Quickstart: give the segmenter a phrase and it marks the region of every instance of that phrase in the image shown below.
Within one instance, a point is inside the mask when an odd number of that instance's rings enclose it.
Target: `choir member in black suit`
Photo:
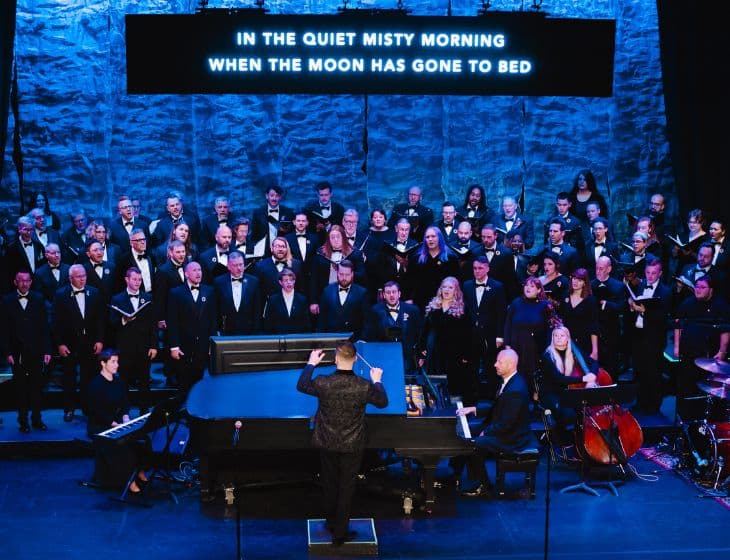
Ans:
[[[314,256],[320,244],[318,234],[308,231],[309,222],[307,216],[304,212],[299,212],[295,215],[294,222],[294,231],[286,235],[285,238],[291,250],[292,257],[297,260],[302,262],[302,271],[297,277],[297,291],[303,294],[309,294],[309,278]]]
[[[249,242],[250,220],[245,217],[240,217],[233,222],[232,229],[234,237],[231,246],[231,248],[241,252],[247,260],[247,264],[251,265],[254,262],[250,260],[254,255],[254,242]]]
[[[391,281],[397,282],[400,287],[402,300],[413,302],[415,280],[412,263],[411,254],[416,251],[419,244],[410,237],[410,224],[404,217],[395,224],[395,239],[385,245],[377,269],[379,281],[377,285],[382,286]]]
[[[200,237],[200,223],[198,218],[193,211],[185,213],[182,194],[175,192],[167,194],[166,203],[166,214],[156,222],[152,236],[155,247],[162,245],[168,241],[174,226],[183,223],[187,224],[189,228],[189,233],[193,242],[197,242]]]
[[[228,255],[227,263],[228,273],[215,278],[214,285],[218,307],[218,325],[221,335],[245,335],[258,334],[261,327],[261,297],[258,279],[254,275],[244,274],[245,266],[245,258],[241,253],[234,251]]]
[[[473,357],[472,366],[475,370],[475,380],[481,364],[483,375],[487,382],[487,391],[490,398],[494,396],[497,388],[497,379],[494,373],[493,366],[497,351],[504,343],[504,324],[507,304],[505,290],[503,284],[490,276],[490,264],[486,256],[480,254],[473,263],[473,278],[464,283],[463,292],[465,310],[471,326],[472,355]]]
[[[369,240],[369,231],[361,231],[358,226],[359,222],[359,214],[354,208],[348,208],[344,214],[342,224],[344,241],[354,250],[356,250],[362,255]]]
[[[150,364],[157,354],[157,324],[151,294],[141,290],[142,276],[138,268],[128,268],[124,277],[126,285],[125,290],[113,296],[110,303],[110,322],[115,335],[116,344],[118,349],[122,380],[128,385],[137,385],[139,392],[139,407],[141,415],[146,413],[150,402]],[[124,313],[132,316],[127,317]]]
[[[679,280],[676,281],[676,295],[674,306],[693,294],[693,289],[687,285],[693,285],[700,278],[707,275],[711,277],[715,280],[714,284],[719,287],[726,287],[727,277],[716,267],[712,265],[712,261],[714,253],[713,247],[711,243],[705,243],[697,249],[697,259],[695,264],[686,266],[678,276]],[[723,289],[719,289],[714,292],[719,296],[724,298],[727,292]]]
[[[72,226],[65,231],[62,235],[62,243],[61,247],[63,260],[68,264],[75,264],[79,256],[84,254],[87,240],[86,232],[87,224],[87,218],[83,211],[77,211],[71,214]]]
[[[635,232],[632,236],[631,246],[632,250],[623,251],[620,257],[620,261],[622,269],[622,274],[628,282],[635,286],[643,275],[643,269],[646,263],[647,256],[646,249],[648,238],[647,234],[643,232]]]
[[[588,273],[583,267],[572,272],[569,280],[570,288],[568,296],[560,304],[558,313],[565,327],[569,329],[573,337],[573,341],[585,357],[590,357],[593,361],[598,361],[598,345],[599,335],[598,312],[598,302],[592,292]]]
[[[401,289],[396,281],[387,281],[383,289],[383,301],[376,304],[371,308],[368,320],[365,339],[371,342],[400,342],[402,346],[404,369],[406,375],[413,374],[416,369],[415,355],[423,326],[423,317],[419,308],[412,304],[401,302]]]
[[[20,217],[17,223],[17,230],[18,236],[16,240],[8,245],[6,249],[6,276],[3,280],[7,288],[5,291],[12,289],[16,273],[20,271],[26,271],[32,274],[45,263],[44,247],[40,242],[32,240],[33,228],[33,223],[28,217]]]
[[[496,402],[492,408],[470,406],[457,410],[457,416],[465,416],[469,414],[486,414],[484,423],[473,430],[475,437],[475,454],[469,458],[467,465],[469,481],[461,495],[472,497],[489,495],[491,487],[484,461],[485,457],[497,456],[501,451],[514,452],[538,446],[530,427],[529,403],[531,390],[525,377],[517,371],[518,355],[514,350],[505,349],[498,354],[495,366],[497,373],[503,381]]]
[[[426,308],[423,331],[419,345],[420,352],[419,367],[426,360],[428,373],[439,374],[446,374],[449,395],[453,398],[457,396],[462,396],[465,402],[475,402],[475,391],[477,380],[473,378],[476,372],[470,367],[471,355],[471,330],[458,280],[454,277],[447,277],[442,280],[435,294]]]
[[[365,326],[369,302],[367,291],[364,287],[354,283],[355,273],[355,266],[348,260],[342,260],[337,267],[337,281],[325,287],[319,298],[318,331],[331,333],[342,332],[353,332],[352,340],[359,340]]]
[[[709,243],[713,245],[713,254],[712,265],[716,267],[727,275],[730,274],[730,253],[728,253],[728,240],[726,236],[726,231],[725,222],[715,218],[711,223],[708,230],[710,237]]]
[[[53,342],[61,358],[63,373],[64,407],[64,421],[71,422],[74,418],[77,366],[80,379],[80,398],[82,407],[86,410],[88,403],[86,391],[89,381],[95,373],[96,365],[96,357],[103,348],[103,335],[107,316],[106,305],[97,289],[88,285],[86,269],[81,265],[72,265],[69,270],[69,285],[60,288],[54,295],[52,333]]]
[[[265,303],[263,315],[263,328],[266,333],[275,334],[286,334],[311,332],[312,326],[307,297],[295,290],[297,279],[296,275],[291,269],[285,268],[279,274],[279,282],[281,290],[270,295]]]
[[[140,270],[142,277],[142,283],[141,290],[145,292],[152,292],[154,287],[154,280],[156,272],[156,259],[148,250],[148,240],[147,235],[143,229],[134,228],[129,236],[129,240],[130,248],[120,262],[118,270],[121,274],[125,274],[126,270],[133,267]],[[123,276],[118,286],[122,287],[126,285]]]
[[[519,234],[523,240],[526,249],[530,249],[534,243],[534,227],[533,220],[521,212],[514,196],[504,196],[502,200],[502,213],[493,217],[493,225],[497,228],[498,234],[498,242],[506,244],[506,239],[509,234]]]
[[[85,250],[88,250],[89,243],[94,240],[98,241],[102,245],[103,260],[109,262],[116,268],[116,264],[122,258],[122,249],[116,244],[109,242],[107,227],[102,221],[95,221],[91,222],[87,228],[87,241]],[[85,255],[79,254],[77,261],[80,265],[85,263]]]
[[[169,294],[167,316],[168,340],[172,359],[179,361],[178,379],[180,390],[185,393],[198,381],[203,377],[209,356],[209,338],[217,333],[217,303],[215,291],[212,287],[202,284],[202,269],[198,262],[192,261],[185,265],[185,283],[172,289]]]
[[[561,238],[561,242],[563,237],[566,242],[577,250],[582,252],[583,247],[580,229],[581,219],[575,216],[571,211],[571,204],[568,193],[564,192],[560,192],[556,197],[556,214],[552,216],[545,222],[544,229],[544,242],[547,246],[549,240],[555,243],[552,239],[550,232],[551,226],[557,218],[561,220],[562,230],[564,234]]]
[[[264,207],[258,208],[253,212],[252,223],[250,235],[251,242],[257,243],[264,239],[265,255],[269,255],[272,241],[279,236],[285,235],[291,231],[292,223],[294,216],[293,210],[279,203],[283,194],[282,188],[278,186],[270,186],[265,192],[265,196],[267,203]]]
[[[83,263],[84,268],[86,269],[88,285],[92,286],[98,289],[104,303],[108,303],[114,293],[117,283],[117,277],[116,266],[114,262],[104,260],[104,250],[101,243],[95,240],[87,242],[87,247],[86,254],[87,258]]]
[[[634,292],[638,298],[653,298],[649,302],[639,301],[629,298],[628,302],[631,313],[629,317],[629,328],[631,332],[632,348],[632,358],[635,378],[639,385],[637,401],[637,408],[644,413],[658,413],[662,402],[661,366],[663,354],[667,339],[667,324],[671,303],[671,290],[661,283],[662,267],[661,261],[652,258],[647,261],[644,273],[645,277]]]
[[[345,241],[345,232],[344,227],[334,225],[330,228],[324,245],[318,249],[314,257],[310,273],[309,290],[310,312],[316,316],[319,312],[319,298],[326,286],[337,281],[337,272],[339,263],[346,260],[354,266],[355,275],[354,282],[358,283],[365,280],[364,265],[362,253]],[[345,214],[345,221],[348,221],[348,210]]]
[[[38,268],[33,276],[33,289],[42,293],[47,303],[47,312],[50,311],[50,304],[56,291],[60,288],[68,284],[68,279],[69,265],[61,262],[61,251],[59,246],[55,244],[49,244],[45,250],[46,263]]]
[[[280,287],[278,280],[280,272],[285,268],[293,270],[298,277],[302,275],[303,265],[301,261],[293,258],[291,249],[288,243],[284,237],[277,237],[272,241],[270,250],[269,252],[270,256],[258,261],[254,267],[253,274],[258,278],[263,301],[270,295],[279,291]],[[301,286],[297,291],[301,291]]]
[[[683,420],[697,419],[704,411],[706,404],[704,399],[697,403],[685,397],[698,396],[702,394],[697,387],[697,383],[707,376],[707,372],[697,367],[693,361],[697,358],[713,358],[719,362],[726,362],[728,347],[730,343],[730,307],[724,299],[715,296],[716,281],[710,276],[703,276],[696,281],[693,295],[682,302],[677,310],[674,325],[674,336],[673,351],[675,358],[680,358],[680,371],[678,372],[677,399],[678,412]]]
[[[317,196],[317,200],[312,200],[308,201],[304,208],[309,224],[309,229],[311,233],[317,234],[319,240],[318,245],[323,243],[331,225],[341,225],[345,208],[340,204],[332,200],[332,185],[327,181],[321,181],[316,184],[315,189]]]
[[[585,248],[594,241],[593,226],[594,220],[599,219],[605,220],[607,230],[606,235],[606,239],[613,241],[613,236],[611,231],[611,227],[608,220],[600,215],[600,205],[596,202],[589,202],[586,207],[587,219],[581,223],[581,235],[585,253]],[[593,266],[594,262],[590,264]]]
[[[337,344],[335,356],[336,372],[331,375],[321,375],[312,379],[313,372],[324,356],[324,350],[313,350],[297,384],[297,390],[317,397],[318,403],[312,445],[321,450],[322,480],[327,529],[332,533],[334,546],[339,546],[356,538],[357,533],[348,529],[352,497],[355,486],[355,478],[360,467],[366,436],[364,417],[366,404],[372,404],[378,408],[385,408],[389,401],[381,382],[383,371],[379,368],[370,368],[371,383],[353,374],[353,365],[357,358],[354,346],[350,342],[342,341]]]
[[[438,227],[432,226],[426,229],[421,246],[412,256],[410,266],[415,279],[414,303],[424,310],[439,288],[443,279],[449,276],[457,277],[459,273],[458,263],[452,252],[447,247]]]
[[[216,235],[220,226],[224,225],[232,228],[234,224],[235,220],[230,211],[230,204],[228,198],[223,196],[215,197],[214,204],[214,212],[204,217],[201,221],[201,228],[200,237],[197,241],[202,250],[212,247],[216,242]]]
[[[668,255],[666,255],[662,244],[659,240],[656,234],[653,219],[647,216],[638,217],[636,224],[635,231],[639,231],[645,233],[647,237],[646,253],[662,260],[663,264],[668,262]]]
[[[232,230],[226,225],[221,225],[215,233],[215,245],[200,254],[200,262],[203,269],[204,278],[204,282],[211,285],[217,277],[228,273],[228,257],[232,240]]]
[[[592,291],[598,302],[599,307],[598,312],[599,333],[598,360],[604,369],[616,379],[620,373],[619,366],[621,362],[622,351],[620,343],[621,335],[621,321],[626,308],[626,294],[624,284],[611,276],[612,268],[612,260],[607,256],[598,257],[595,269],[595,277],[591,284]]]
[[[472,263],[477,255],[481,252],[481,245],[473,240],[472,227],[470,221],[461,221],[457,227],[457,242],[449,246],[457,261],[459,269],[458,279],[462,282],[472,277]]]
[[[490,277],[502,283],[505,289],[509,286],[514,286],[517,282],[514,264],[512,257],[512,250],[504,244],[498,242],[498,233],[496,227],[492,224],[486,224],[482,229],[480,233],[481,243],[478,254],[486,256],[490,265]]]
[[[39,293],[31,290],[32,280],[30,272],[20,271],[15,274],[14,283],[16,289],[3,297],[1,306],[3,318],[0,322],[0,354],[11,368],[14,382],[18,409],[18,421],[21,433],[31,432],[27,417],[30,411],[32,426],[36,429],[43,431],[48,430],[41,417],[42,404],[43,368],[49,364],[51,357],[51,344],[44,297]]]
[[[525,249],[523,237],[518,233],[510,233],[506,238],[506,246],[511,250],[511,267],[514,272],[514,280],[511,282],[504,282],[507,295],[508,302],[510,302],[522,293],[522,286],[527,277],[533,275],[527,270],[530,263],[535,257],[528,256],[524,253]]]
[[[591,228],[592,234],[592,239],[586,243],[583,258],[583,262],[589,271],[595,271],[596,262],[600,257],[604,256],[608,257],[614,261],[617,261],[619,257],[619,251],[617,243],[608,239],[608,222],[603,218],[597,218],[593,220]]]
[[[434,221],[433,211],[421,203],[422,199],[422,192],[420,187],[414,186],[408,189],[408,202],[395,205],[388,221],[388,226],[392,229],[396,222],[402,218],[407,219],[411,225],[411,236],[417,241],[422,241],[426,228],[430,226]]]
[[[504,342],[506,347],[514,349],[520,356],[522,363],[522,371],[530,387],[534,387],[534,375],[540,368],[540,358],[547,344],[549,330],[555,314],[553,306],[547,299],[541,282],[536,277],[528,277],[525,281],[523,288],[523,295],[512,301],[507,310],[504,332]]]
[[[487,206],[486,195],[483,186],[476,184],[468,186],[463,206],[457,209],[457,218],[460,222],[467,221],[472,225],[472,230],[475,241],[479,241],[480,231],[485,224],[493,222],[494,214],[493,210]]]
[[[566,240],[566,235],[565,222],[560,218],[555,218],[550,223],[548,229],[549,239],[550,243],[547,243],[542,254],[551,253],[557,255],[560,260],[560,269],[562,273],[568,275],[574,270],[580,266],[580,259],[578,250],[569,244]]]
[[[50,243],[61,244],[60,233],[56,230],[48,226],[46,222],[46,216],[43,210],[39,208],[35,208],[28,213],[28,217],[32,219],[34,223],[33,239],[41,243],[44,248]]]
[[[105,349],[98,356],[100,371],[90,380],[88,392],[90,401],[87,428],[87,434],[90,438],[97,434],[130,421],[126,385],[117,374],[119,366],[119,355],[115,350]],[[105,486],[121,486],[128,482],[127,491],[132,494],[139,494],[147,483],[148,479],[143,469],[150,453],[149,444],[145,441],[126,440],[122,442],[106,441],[102,438],[95,438],[94,443],[96,457],[94,479],[97,484]],[[129,484],[130,475],[136,471],[135,479]]]
[[[445,201],[442,206],[442,218],[437,222],[434,225],[439,228],[448,246],[451,245],[457,241],[456,230],[458,223],[456,219],[456,210],[454,204],[448,201]]]
[[[135,217],[131,199],[127,196],[121,196],[118,201],[118,216],[112,220],[109,226],[109,239],[120,248],[124,256],[130,251],[129,241],[135,229],[143,230],[145,238],[149,237],[149,222],[143,218]]]

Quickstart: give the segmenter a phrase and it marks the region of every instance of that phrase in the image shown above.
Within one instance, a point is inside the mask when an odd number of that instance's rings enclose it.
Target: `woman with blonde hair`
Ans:
[[[450,397],[462,396],[465,406],[474,405],[477,399],[478,380],[470,372],[468,365],[470,358],[470,325],[464,309],[463,295],[458,280],[450,275],[442,280],[436,294],[426,306],[425,323],[419,347],[421,351],[420,365],[427,361],[427,371],[434,374],[446,374],[448,390]]]

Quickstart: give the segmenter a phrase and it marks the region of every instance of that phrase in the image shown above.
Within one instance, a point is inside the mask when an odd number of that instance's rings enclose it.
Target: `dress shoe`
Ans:
[[[66,411],[64,414],[64,422],[72,422],[74,419],[74,411]]]
[[[492,492],[492,488],[491,484],[487,484],[481,483],[475,487],[461,491],[461,495],[467,497],[486,497],[490,496]]]
[[[21,423],[19,426],[19,431],[23,433],[29,433],[32,431],[31,430],[30,426],[26,423]]]
[[[37,430],[42,431],[47,431],[48,429],[47,425],[43,422],[42,421],[32,422],[32,427]]]
[[[342,537],[333,537],[332,542],[333,546],[340,546],[347,542],[355,540],[359,534],[355,531],[349,531]]]

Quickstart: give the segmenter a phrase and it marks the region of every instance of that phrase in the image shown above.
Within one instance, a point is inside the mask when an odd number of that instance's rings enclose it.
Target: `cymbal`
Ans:
[[[706,377],[705,382],[710,383],[717,384],[721,384],[730,383],[730,375],[714,374],[715,375],[710,375]]]
[[[730,384],[726,384],[718,386],[709,384],[704,382],[698,382],[697,385],[699,389],[708,394],[721,399],[730,399]]]
[[[726,362],[719,362],[712,358],[696,358],[694,361],[695,365],[700,368],[711,373],[720,374],[730,376],[730,363]]]

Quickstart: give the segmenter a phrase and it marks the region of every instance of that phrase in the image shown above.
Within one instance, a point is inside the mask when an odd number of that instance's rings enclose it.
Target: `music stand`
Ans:
[[[627,404],[636,400],[637,384],[622,384],[583,389],[569,389],[562,392],[559,398],[560,408],[568,408],[581,409],[583,419],[591,419],[589,408],[594,406],[615,405]],[[560,489],[561,494],[576,490],[580,490],[598,497],[599,493],[585,482],[584,467],[585,456],[581,462],[581,483]],[[609,464],[613,464],[614,450],[611,442],[600,429],[599,433],[603,438],[609,449]],[[596,483],[596,485],[606,486],[614,495],[618,496],[614,482],[610,481],[606,483]],[[621,457],[617,452],[616,457]],[[611,422],[613,426],[613,417]]]

